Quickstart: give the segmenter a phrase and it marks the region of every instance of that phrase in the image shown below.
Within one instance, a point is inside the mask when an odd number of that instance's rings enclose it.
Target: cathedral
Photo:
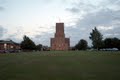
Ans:
[[[56,23],[56,32],[53,39],[52,37],[51,40],[51,50],[69,50],[70,48],[70,39],[69,38],[65,38],[64,29],[64,23]]]

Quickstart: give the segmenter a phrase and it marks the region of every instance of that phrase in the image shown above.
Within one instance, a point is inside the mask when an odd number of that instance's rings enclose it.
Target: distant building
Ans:
[[[20,50],[20,44],[16,43],[11,40],[0,40],[0,52],[11,52],[15,51]]]
[[[69,38],[65,38],[64,29],[64,23],[56,23],[56,29],[55,38],[51,38],[51,50],[69,50],[70,46],[70,39]]]

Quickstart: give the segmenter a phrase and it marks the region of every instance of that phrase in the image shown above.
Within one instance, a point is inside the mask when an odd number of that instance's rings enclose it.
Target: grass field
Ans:
[[[120,80],[120,52],[104,52],[86,51],[47,51],[45,52],[36,52],[20,53],[4,54],[0,54],[0,80]]]

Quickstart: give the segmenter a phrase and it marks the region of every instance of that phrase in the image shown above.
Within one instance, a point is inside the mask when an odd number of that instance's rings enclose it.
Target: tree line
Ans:
[[[31,51],[35,50],[39,51],[43,50],[47,50],[48,47],[46,46],[44,46],[41,44],[36,45],[28,36],[24,35],[23,40],[21,43],[21,49],[24,51]]]
[[[92,42],[92,47],[88,47],[88,42],[84,39],[82,39],[71,49],[76,50],[86,50],[91,48],[94,49],[98,50],[112,48],[118,48],[116,49],[120,50],[120,39],[114,37],[112,38],[107,38],[103,39],[103,36],[97,28],[95,27],[90,34],[89,38]],[[34,50],[40,50],[38,51],[44,50],[48,50],[48,47],[46,46],[44,46],[41,44],[36,45],[29,37],[25,35],[23,38],[23,41],[21,43],[21,49],[25,51]]]
[[[115,48],[119,50],[120,50],[120,39],[115,37],[111,38],[107,38],[103,39],[103,36],[97,28],[95,27],[90,34],[89,38],[92,42],[92,47],[88,47],[88,44],[86,40],[82,39],[72,48],[75,50],[85,50],[91,48],[98,50],[104,50],[102,49],[106,50],[110,48]]]

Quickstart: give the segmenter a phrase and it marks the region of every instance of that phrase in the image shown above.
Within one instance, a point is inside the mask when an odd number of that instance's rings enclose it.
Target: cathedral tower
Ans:
[[[69,50],[70,46],[70,39],[69,38],[65,38],[64,29],[64,23],[56,23],[56,29],[55,38],[51,38],[51,50]]]

